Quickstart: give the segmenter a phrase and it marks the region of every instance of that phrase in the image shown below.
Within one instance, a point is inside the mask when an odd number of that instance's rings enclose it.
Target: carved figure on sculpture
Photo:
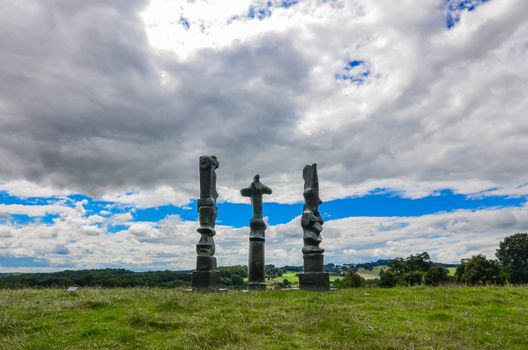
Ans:
[[[303,170],[304,190],[303,194],[305,202],[301,219],[301,224],[303,231],[303,239],[304,245],[302,250],[303,256],[303,273],[299,274],[299,281],[300,289],[307,290],[324,291],[329,289],[329,273],[324,272],[324,249],[320,248],[323,219],[319,211],[319,206],[322,202],[319,197],[319,183],[317,171],[317,165],[315,164],[305,166]]]
[[[262,202],[263,194],[272,194],[272,189],[265,185],[260,182],[260,177],[258,174],[254,176],[253,181],[250,186],[241,190],[241,195],[245,197],[250,197],[253,209],[253,216],[250,221],[250,226],[253,236],[260,237],[264,238],[264,233],[266,226],[263,219],[262,212]]]
[[[216,203],[218,195],[216,188],[216,174],[215,170],[219,167],[219,162],[215,156],[201,156],[199,161],[200,175],[200,197],[197,204],[198,209],[200,226],[197,230],[201,235],[200,240],[196,246],[198,256],[207,256],[212,257],[215,252],[215,247],[213,237],[216,233],[214,228],[217,214],[217,210]]]
[[[216,203],[218,195],[216,188],[216,170],[219,166],[219,162],[215,156],[201,156],[199,160],[200,188],[200,196],[197,202],[197,207],[199,215],[199,227],[197,230],[201,236],[199,241],[196,245],[197,258],[196,263],[196,269],[192,275],[192,287],[193,291],[202,291],[206,290],[213,291],[219,290],[219,273],[217,267],[216,258],[214,257],[215,249],[214,239],[213,238],[216,233],[215,228],[215,224],[217,213]]]
[[[324,221],[319,211],[319,206],[322,202],[319,197],[319,184],[316,164],[306,165],[303,170],[303,178],[305,182],[303,195],[305,199],[305,202],[301,219],[301,225],[303,229],[303,236],[304,246],[302,250],[303,254],[311,254],[315,253],[322,254],[325,250],[319,247],[322,240],[320,234],[323,228],[322,227]]]

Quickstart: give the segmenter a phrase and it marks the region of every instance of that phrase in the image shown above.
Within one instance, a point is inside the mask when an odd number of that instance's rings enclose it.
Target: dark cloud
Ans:
[[[33,35],[4,39],[2,60],[8,68],[2,71],[2,100],[7,102],[8,113],[0,119],[3,128],[7,133],[0,142],[2,161],[12,165],[1,170],[5,180],[23,178],[98,194],[115,188],[124,189],[130,186],[149,187],[159,184],[171,184],[185,191],[185,183],[193,180],[197,156],[203,153],[218,154],[224,168],[253,169],[251,159],[266,153],[273,155],[274,149],[283,143],[297,116],[294,96],[302,92],[306,82],[307,64],[288,39],[273,34],[223,51],[205,50],[199,51],[191,62],[182,63],[168,53],[155,52],[149,48],[142,25],[137,15],[138,4],[111,6],[107,3],[59,2],[47,8],[35,8],[32,15],[27,15],[28,9],[7,5],[7,13],[18,18],[16,31],[35,32]],[[14,48],[22,39],[26,44],[17,53]],[[162,81],[162,73],[167,77],[166,85]]]
[[[339,20],[302,25],[290,30],[270,31],[223,47],[199,49],[185,60],[170,52],[151,48],[139,13],[148,5],[146,1],[59,1],[40,3],[22,1],[0,4],[4,20],[0,24],[0,97],[0,163],[0,179],[5,181],[25,179],[39,184],[99,195],[135,187],[147,190],[165,184],[192,198],[196,191],[196,161],[201,154],[216,154],[220,160],[219,183],[235,193],[257,172],[277,183],[291,198],[302,182],[300,173],[304,164],[318,161],[322,178],[335,186],[327,198],[352,194],[351,187],[384,181],[408,188],[423,186],[428,189],[447,184],[465,192],[484,186],[514,186],[522,182],[526,170],[520,157],[527,143],[525,109],[527,59],[519,44],[528,26],[520,11],[506,10],[489,24],[495,29],[479,36],[478,31],[486,22],[475,22],[467,29],[460,23],[449,32],[437,18],[441,14],[428,4],[415,13],[403,7],[364,4],[362,12],[391,21],[371,25]],[[334,80],[335,73],[354,55],[368,60],[371,73],[360,86],[348,86]],[[353,19],[344,6],[335,15]],[[343,55],[342,47],[355,47]]]

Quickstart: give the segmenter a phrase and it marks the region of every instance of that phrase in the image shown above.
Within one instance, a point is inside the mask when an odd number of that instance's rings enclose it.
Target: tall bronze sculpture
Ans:
[[[251,290],[266,290],[265,279],[265,233],[266,225],[263,219],[262,212],[262,202],[263,194],[272,194],[272,189],[261,183],[259,179],[259,175],[255,175],[250,186],[241,190],[241,195],[245,197],[250,197],[253,208],[253,216],[250,221],[250,238],[248,273],[248,288]]]
[[[324,260],[323,249],[318,246],[322,240],[320,234],[322,230],[323,219],[319,211],[319,206],[322,202],[319,196],[319,184],[317,170],[317,165],[315,164],[305,166],[303,170],[304,188],[303,194],[305,201],[301,221],[301,225],[303,229],[303,237],[304,245],[302,249],[304,264],[304,271],[299,276],[300,288],[306,290],[329,290],[329,274],[324,272]]]
[[[200,227],[196,230],[202,235],[196,246],[197,256],[196,270],[192,273],[192,287],[193,291],[208,290],[218,290],[219,274],[217,268],[216,258],[214,257],[215,247],[213,237],[216,233],[214,228],[217,214],[217,210],[216,203],[218,195],[216,188],[216,174],[215,170],[219,167],[219,162],[215,156],[201,156],[199,160],[200,184],[200,197],[197,204],[198,210]]]

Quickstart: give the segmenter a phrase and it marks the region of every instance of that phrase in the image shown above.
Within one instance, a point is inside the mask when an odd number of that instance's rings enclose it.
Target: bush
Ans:
[[[389,269],[382,275],[384,276],[380,276],[380,281],[379,283],[380,287],[386,287],[388,288],[396,286],[397,282],[397,278],[395,273]]]
[[[501,265],[496,260],[489,260],[483,255],[477,255],[467,259],[463,259],[457,269],[455,275],[457,281],[464,284],[473,285],[504,284],[505,282],[505,275]]]
[[[244,285],[244,281],[242,276],[238,275],[232,275],[231,278],[231,285],[237,287],[243,286]]]
[[[364,278],[360,276],[357,272],[355,272],[351,269],[349,269],[345,275],[342,285],[345,288],[358,288],[362,286],[364,282]]]
[[[433,286],[437,286],[441,284],[447,284],[449,281],[449,274],[448,270],[439,266],[433,265],[427,271],[424,276],[424,282],[426,285]]]
[[[410,271],[412,272],[408,272],[401,275],[397,282],[398,285],[407,286],[419,285],[422,284],[423,280],[424,273],[420,271]]]

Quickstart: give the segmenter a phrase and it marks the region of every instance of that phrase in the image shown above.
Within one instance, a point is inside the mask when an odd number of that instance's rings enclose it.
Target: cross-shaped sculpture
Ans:
[[[249,289],[262,290],[266,290],[265,281],[265,233],[266,225],[263,219],[262,212],[262,200],[263,194],[272,194],[272,189],[261,183],[259,175],[255,175],[250,186],[241,190],[241,195],[250,198],[253,208],[253,216],[250,221],[250,245],[249,254],[248,277],[248,283]]]

